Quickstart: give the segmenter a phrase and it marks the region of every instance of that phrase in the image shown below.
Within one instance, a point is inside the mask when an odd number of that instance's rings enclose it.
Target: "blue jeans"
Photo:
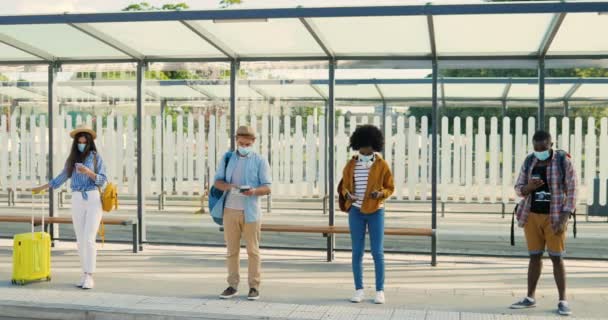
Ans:
[[[352,246],[352,268],[356,290],[363,289],[363,257],[365,250],[365,241],[366,229],[369,230],[371,246],[371,250],[374,261],[376,286],[376,291],[384,291],[384,274],[385,270],[384,263],[384,250],[383,246],[384,240],[384,209],[382,208],[371,214],[365,214],[361,213],[359,208],[352,206],[349,211],[349,223]]]

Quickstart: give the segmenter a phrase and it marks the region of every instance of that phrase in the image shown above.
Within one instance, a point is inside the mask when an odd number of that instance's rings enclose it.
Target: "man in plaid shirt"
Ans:
[[[523,227],[530,256],[528,272],[528,290],[527,297],[510,306],[514,309],[532,308],[536,306],[535,293],[542,269],[542,257],[546,247],[552,261],[555,279],[559,294],[558,313],[562,315],[570,315],[571,311],[566,298],[566,274],[563,258],[565,251],[566,231],[569,217],[574,213],[576,203],[577,181],[576,174],[568,154],[560,150],[554,150],[551,135],[544,131],[537,131],[533,138],[534,154],[529,156],[522,167],[515,188],[516,193],[523,198],[518,207],[517,212],[518,226]]]

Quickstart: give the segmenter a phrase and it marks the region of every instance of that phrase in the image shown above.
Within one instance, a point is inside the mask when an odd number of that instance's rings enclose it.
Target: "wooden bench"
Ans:
[[[267,224],[262,224],[261,229],[262,231],[273,232],[304,233],[319,233],[325,236],[332,234],[349,234],[350,232],[349,228],[345,226],[314,226]],[[431,264],[436,267],[436,240],[437,242],[436,230],[428,228],[385,228],[384,233],[385,235],[406,236],[415,236],[430,237],[432,241],[431,246],[431,253],[432,255]]]
[[[108,217],[103,216],[102,220],[105,225],[113,225],[132,226],[132,247],[133,253],[137,253],[139,250],[138,243],[139,233],[137,221],[131,219]],[[44,230],[47,231],[50,224],[73,224],[72,217],[44,217]],[[31,223],[31,217],[25,216],[14,216],[0,215],[0,222],[25,223]],[[42,217],[38,216],[34,218],[34,225],[39,226],[42,222]]]

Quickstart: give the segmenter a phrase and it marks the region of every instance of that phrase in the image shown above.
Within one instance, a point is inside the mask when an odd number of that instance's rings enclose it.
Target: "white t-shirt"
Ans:
[[[237,210],[244,210],[245,206],[245,202],[246,196],[241,193],[239,189],[234,189],[234,188],[229,191],[225,204],[225,208]],[[234,170],[232,176],[231,183],[235,185],[239,186],[243,185],[244,179],[244,175],[246,164],[246,158],[237,157],[237,162]]]

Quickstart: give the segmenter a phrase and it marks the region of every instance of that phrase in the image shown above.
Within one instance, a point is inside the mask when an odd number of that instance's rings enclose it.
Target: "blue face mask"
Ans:
[[[80,144],[80,143],[77,145],[78,149],[81,153],[85,151],[87,144]]]
[[[365,155],[359,154],[358,157],[360,161],[368,163],[372,161],[374,155],[373,153],[369,155]]]
[[[238,150],[238,151],[241,155],[246,156],[253,151],[251,147],[240,147],[239,145]]]
[[[547,160],[550,156],[550,152],[549,150],[545,150],[547,151],[537,152],[535,150],[534,154],[537,159],[541,161],[543,161]]]

